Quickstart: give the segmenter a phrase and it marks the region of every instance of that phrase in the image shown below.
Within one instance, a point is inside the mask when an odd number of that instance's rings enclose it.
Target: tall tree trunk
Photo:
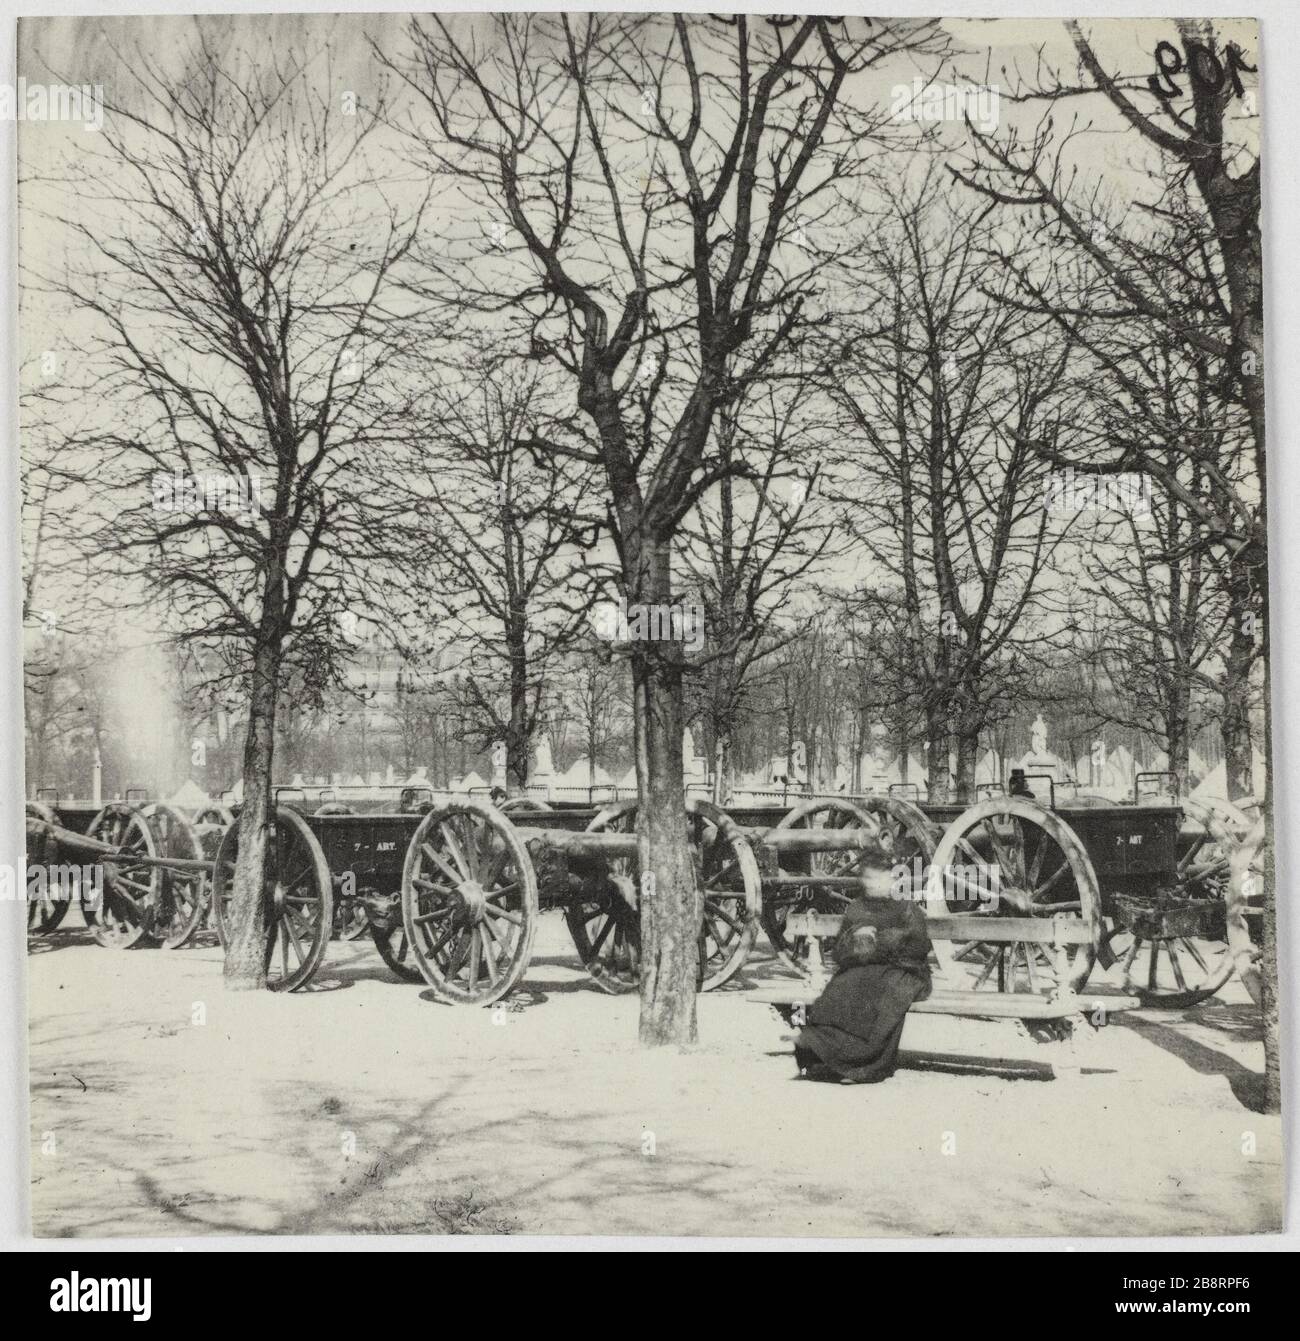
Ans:
[[[635,643],[632,658],[637,779],[640,793],[637,830],[639,864],[642,955],[639,1040],[647,1046],[686,1045],[697,1041],[696,994],[699,979],[698,930],[702,920],[702,902],[687,833],[684,786],[682,648],[677,641]],[[646,539],[637,547],[635,603],[668,606],[672,600],[668,543]]]
[[[1184,679],[1172,690],[1180,702],[1166,715],[1166,733],[1167,767],[1177,781],[1180,791],[1188,790],[1188,768],[1189,754],[1188,715],[1189,685]]]
[[[1220,683],[1222,700],[1221,728],[1226,778],[1227,799],[1233,802],[1254,793],[1253,756],[1250,723],[1250,676],[1256,653],[1256,618],[1251,597],[1250,574],[1241,563],[1233,563],[1229,581],[1232,622],[1229,646]]]
[[[596,756],[598,745],[598,726],[597,711],[595,702],[589,700],[588,705],[587,732],[587,739],[586,744],[588,763],[589,802],[596,785]]]
[[[714,752],[714,778],[713,797],[714,803],[721,806],[726,804],[732,790],[733,747],[729,731],[718,732]]]
[[[927,708],[926,720],[927,762],[927,793],[929,801],[945,803],[950,799],[949,769],[950,723],[946,703],[932,702]]]
[[[243,800],[239,820],[239,848],[234,873],[228,940],[222,972],[227,990],[253,990],[265,987],[268,945],[265,886],[273,839],[272,784],[275,727],[282,648],[280,628],[281,584],[278,571],[267,582],[266,606],[259,631],[250,686],[248,725],[243,758]]]
[[[970,729],[963,725],[956,734],[956,761],[953,799],[962,804],[969,804],[974,798],[975,776],[978,754],[979,733],[978,728]]]
[[[1264,905],[1261,965],[1265,1063],[1265,1112],[1280,1113],[1282,1104],[1279,1003],[1279,985],[1277,955],[1277,918],[1274,849],[1272,750],[1270,724],[1266,719],[1265,745],[1266,779],[1264,806],[1266,833],[1264,851]],[[1266,642],[1264,660],[1264,693],[1266,706],[1271,703],[1271,676]]]
[[[506,631],[510,668],[510,714],[506,745],[507,751],[506,783],[508,795],[521,795],[525,793],[529,771],[529,731],[527,693],[527,662],[526,635],[521,621],[517,627],[513,625]]]

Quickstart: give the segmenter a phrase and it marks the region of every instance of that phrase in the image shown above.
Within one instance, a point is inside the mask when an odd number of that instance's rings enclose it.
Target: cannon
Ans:
[[[388,965],[404,979],[425,982],[440,1000],[486,1006],[504,997],[527,971],[538,916],[547,909],[561,909],[581,961],[595,983],[610,993],[634,990],[639,980],[639,875],[634,801],[601,809],[556,811],[520,802],[508,812],[476,799],[444,802],[405,796],[396,812],[305,814],[293,804],[278,805],[265,885],[268,915],[268,987],[292,991],[307,986],[322,964],[337,899],[355,897],[364,903],[373,939]],[[757,865],[739,825],[710,802],[691,801],[687,819],[701,895],[701,990],[711,990],[729,979],[744,961],[756,937],[761,894]],[[238,825],[230,827],[220,842],[213,869],[213,899],[219,935],[226,942],[232,877],[239,841]]]
[[[109,948],[129,948],[145,940],[171,950],[189,942],[202,919],[211,865],[198,830],[179,810],[162,802],[141,803],[138,797],[101,806],[60,805],[57,796],[27,804],[27,865],[53,869],[77,864],[102,868],[102,898],[82,901],[81,913],[97,942]],[[72,900],[55,893],[29,903],[29,931],[45,934],[59,926]]]

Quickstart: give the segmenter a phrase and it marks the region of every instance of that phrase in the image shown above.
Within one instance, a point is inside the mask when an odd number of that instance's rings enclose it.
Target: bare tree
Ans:
[[[1248,684],[1248,661],[1258,625],[1264,670],[1266,790],[1265,899],[1262,941],[1267,1105],[1281,1107],[1271,797],[1272,757],[1268,683],[1267,492],[1259,142],[1250,56],[1222,39],[1209,19],[1179,20],[1175,37],[1152,54],[1153,71],[1137,78],[1109,71],[1077,21],[1067,23],[1079,61],[1079,78],[1040,74],[1012,95],[1027,102],[1043,99],[1054,109],[1073,98],[1102,98],[1147,151],[1156,191],[1122,219],[1109,217],[1100,182],[1078,173],[1069,158],[1070,141],[1090,127],[1078,121],[1060,131],[1049,113],[1027,138],[1013,130],[1000,137],[971,128],[972,160],[955,172],[984,197],[1032,220],[1007,247],[1007,266],[1016,275],[1026,302],[1051,315],[1109,370],[1125,376],[1100,332],[1136,316],[1158,325],[1191,354],[1208,359],[1219,396],[1242,407],[1249,424],[1247,462],[1213,460],[1194,436],[1176,440],[1183,456],[1198,463],[1210,486],[1195,495],[1161,447],[1140,434],[1115,434],[1085,450],[1061,451],[1051,442],[1039,445],[1057,464],[1106,473],[1144,472],[1198,516],[1208,544],[1223,547],[1237,566],[1228,587],[1240,611],[1228,683]],[[1080,304],[1078,267],[1061,265],[1061,254],[1072,256],[1086,272],[1085,288],[1105,301]],[[1249,715],[1240,698],[1236,712],[1226,714],[1230,731],[1240,732]],[[1188,281],[1200,292],[1196,301],[1188,301]]]
[[[457,366],[439,369],[422,401],[416,450],[408,470],[394,487],[406,489],[411,520],[403,532],[409,572],[420,593],[420,605],[439,625],[438,638],[452,655],[445,668],[463,672],[462,683],[480,749],[499,739],[506,743],[508,790],[520,791],[527,785],[531,744],[538,725],[546,674],[589,630],[588,616],[611,568],[595,551],[604,513],[593,512],[596,466],[581,459],[582,439],[574,436],[574,454],[532,452],[525,442],[535,422],[547,416],[548,393],[536,365],[485,354],[467,362],[462,351]]]
[[[832,551],[833,526],[829,508],[818,494],[822,458],[826,449],[826,402],[799,378],[774,386],[760,386],[718,414],[714,447],[721,462],[737,461],[737,474],[726,474],[683,522],[680,542],[685,573],[700,601],[707,637],[705,650],[687,662],[701,677],[695,697],[713,758],[714,801],[724,804],[734,782],[734,742],[756,674],[794,632],[793,625],[781,626],[777,616]]]
[[[894,193],[890,218],[865,245],[856,265],[857,289],[871,296],[866,312],[853,326],[847,352],[828,390],[843,412],[844,432],[837,472],[846,528],[879,575],[861,594],[877,620],[894,604],[908,643],[909,693],[926,721],[931,799],[948,800],[950,747],[956,752],[953,785],[961,801],[971,797],[980,733],[1025,680],[1043,644],[1043,577],[1067,528],[1049,510],[1048,467],[1028,443],[1059,413],[1071,342],[1052,338],[1050,321],[1024,315],[1006,301],[1007,282],[989,258],[990,233],[975,209],[929,174],[920,184]]]
[[[294,669],[313,693],[331,682],[342,613],[373,608],[385,557],[377,520],[389,504],[381,473],[402,399],[390,383],[387,292],[418,220],[389,207],[364,150],[377,110],[341,114],[321,51],[297,60],[266,60],[265,53],[220,55],[199,25],[182,74],[170,73],[140,49],[121,61],[125,83],[107,103],[99,151],[83,155],[52,224],[72,233],[68,272],[38,278],[93,321],[95,338],[86,390],[115,407],[79,439],[88,545],[139,599],[158,606],[176,637],[214,651],[223,674],[245,689],[248,708],[239,850],[225,978],[231,989],[263,986],[268,955],[262,884],[271,828],[271,778],[277,705],[286,674]]]
[[[856,95],[863,74],[894,56],[942,46],[937,25],[928,21],[715,19],[703,16],[522,16],[413,22],[414,59],[396,67],[432,113],[434,130],[420,139],[432,169],[478,213],[480,237],[499,227],[514,250],[493,266],[478,247],[467,266],[465,224],[441,242],[430,279],[459,310],[491,310],[514,317],[519,338],[534,355],[564,368],[597,444],[580,457],[602,469],[628,606],[671,609],[679,599],[671,561],[677,531],[703,492],[738,468],[710,451],[717,412],[784,359],[802,321],[802,298],[816,269],[786,245],[805,217],[826,218],[844,203],[841,189],[877,141],[887,122],[868,92]],[[641,1039],[648,1045],[691,1042],[696,1036],[697,931],[703,908],[683,823],[683,644],[675,639],[633,643],[640,866],[652,895],[642,900]],[[533,440],[540,454],[572,453],[541,426]]]

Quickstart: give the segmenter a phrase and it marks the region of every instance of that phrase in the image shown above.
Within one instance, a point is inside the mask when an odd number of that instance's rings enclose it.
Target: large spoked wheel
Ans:
[[[209,890],[209,878],[204,872],[163,869],[160,908],[153,934],[164,949],[181,948],[190,941],[201,923],[206,909]],[[203,861],[205,854],[198,832],[179,810],[165,803],[155,803],[146,808],[144,815],[154,834],[160,856]]]
[[[263,889],[266,923],[266,987],[273,991],[294,991],[308,985],[324,960],[332,924],[333,895],[329,869],[324,853],[303,816],[287,806],[276,809],[274,853],[267,864]],[[212,899],[219,940],[227,948],[234,869],[239,847],[239,824],[232,824],[223,837],[214,863]]]
[[[368,933],[370,926],[365,907],[360,894],[345,895],[335,892],[332,936],[348,941],[355,941]],[[355,813],[353,807],[340,801],[327,801],[316,808],[314,814],[319,816],[350,815]]]
[[[932,825],[918,806],[897,796],[880,796],[855,801],[825,800],[804,803],[783,817],[771,834],[779,849],[779,833],[788,830],[860,830],[860,846],[855,849],[781,855],[780,862],[781,886],[763,897],[762,924],[775,952],[785,963],[803,973],[807,968],[807,940],[786,935],[786,922],[790,912],[842,913],[852,900],[864,892],[880,897],[923,898],[924,880],[936,846]],[[818,939],[823,956],[831,952],[833,937]],[[808,876],[808,884],[788,883],[790,877]],[[834,886],[825,882],[847,877],[854,882]]]
[[[1247,836],[1259,814],[1255,798],[1246,798],[1237,805],[1216,796],[1200,801],[1194,801],[1189,797],[1178,802],[1185,811],[1195,814],[1201,809],[1209,809],[1222,823],[1234,840],[1240,841]]]
[[[762,899],[760,871],[753,853],[739,826],[714,803],[693,797],[687,801],[687,824],[702,901],[699,953],[701,968],[700,991],[711,991],[729,980],[744,964],[755,942]],[[603,989],[613,994],[637,990],[640,977],[640,923],[637,861],[632,857],[608,858],[608,887],[604,893],[571,901],[566,908],[566,922],[585,968]],[[629,799],[604,808],[588,826],[588,832],[634,832],[639,803]]]
[[[88,836],[118,848],[126,860],[103,863],[103,898],[97,910],[88,903],[83,905],[83,913],[97,942],[107,948],[124,949],[134,946],[145,936],[154,934],[159,915],[163,872],[156,865],[132,862],[131,858],[152,859],[158,857],[158,848],[152,830],[139,809],[125,803],[115,802],[103,808],[87,828]]]
[[[528,965],[538,914],[537,882],[531,859],[515,827],[496,807],[469,799],[437,807],[424,817],[408,845],[402,878],[402,915],[407,941],[421,975],[439,999],[450,1003],[488,1005],[506,995],[522,977]]]
[[[761,877],[756,858],[739,825],[711,801],[691,797],[686,806],[702,900],[702,923],[700,953],[703,975],[700,990],[709,992],[725,983],[743,967],[757,939],[762,903]]]
[[[1095,871],[1081,840],[1061,817],[1032,800],[1009,796],[992,798],[968,808],[949,825],[935,849],[926,884],[926,914],[936,920],[957,912],[979,916],[1048,917],[1063,915],[1080,917],[1089,929],[1089,944],[1068,947],[1069,989],[1082,992],[1102,941],[1101,899]],[[1049,993],[1057,987],[1058,970],[1050,947],[1033,942],[953,941],[938,938],[933,945],[944,987],[956,990]]]
[[[1239,842],[1230,829],[1230,817],[1215,806],[1184,798],[1180,803],[1186,821],[1180,833],[1175,880],[1142,897],[1119,900],[1118,921],[1106,938],[1106,957],[1118,962],[1118,977],[1125,992],[1137,995],[1146,1006],[1176,1010],[1194,1006],[1213,996],[1231,977],[1234,965],[1227,932],[1226,899],[1231,860]]]
[[[209,805],[197,811],[193,819],[193,824],[206,856],[214,856],[224,834],[233,822],[233,816],[230,810],[220,805]]]
[[[49,878],[39,885],[39,898],[28,898],[27,911],[28,934],[46,934],[53,931],[61,924],[71,904],[71,896],[63,897]],[[58,845],[47,832],[28,830],[26,852],[26,868],[43,867],[49,876],[49,867],[58,865]],[[26,802],[26,818],[53,826],[58,821],[53,811],[42,802]]]
[[[613,995],[635,991],[639,987],[641,954],[636,859],[631,857],[607,857],[608,882],[604,892],[573,899],[565,907],[566,925],[585,969],[600,988]],[[589,832],[634,833],[637,801],[627,800],[606,807],[586,826]]]

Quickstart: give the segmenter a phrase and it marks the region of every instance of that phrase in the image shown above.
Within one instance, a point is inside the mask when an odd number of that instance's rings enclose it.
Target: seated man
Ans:
[[[923,909],[911,901],[862,897],[847,907],[834,952],[836,972],[818,999],[807,1009],[806,1022],[797,1039],[795,1053],[800,1072],[814,1079],[841,1080],[850,1083],[875,1083],[894,1073],[905,1015],[913,1001],[927,998],[932,987],[928,960],[930,945]]]

